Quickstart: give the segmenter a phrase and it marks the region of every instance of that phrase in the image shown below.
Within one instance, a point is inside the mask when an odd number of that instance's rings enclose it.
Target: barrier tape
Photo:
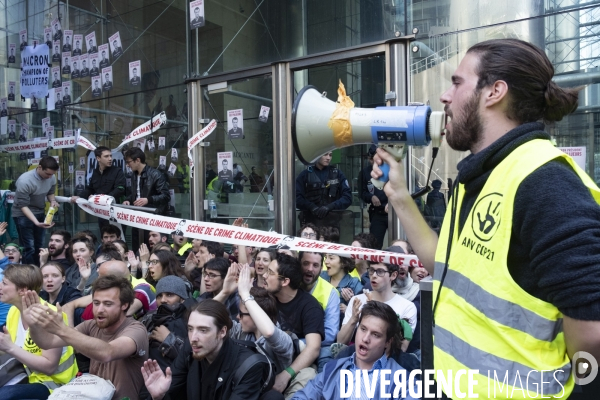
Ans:
[[[207,137],[214,131],[217,126],[217,122],[213,119],[208,125],[198,132],[191,138],[188,141],[188,155],[190,170],[190,174],[192,177],[193,166],[194,168],[192,153],[193,148],[197,146],[203,140]]]
[[[135,128],[132,132],[128,134],[117,148],[110,150],[113,152],[117,152],[121,150],[123,146],[137,139],[139,139],[151,134],[157,129],[165,125],[167,121],[166,113],[164,111],[159,114],[153,117],[149,120]]]
[[[215,223],[196,221],[162,216],[120,207],[111,196],[101,195],[92,195],[89,200],[78,199],[77,204],[88,214],[124,225],[167,234],[176,234],[192,239],[197,239],[263,248],[274,246],[278,249],[285,249],[335,254],[340,256],[363,260],[409,266],[422,266],[417,257],[413,255],[402,254],[325,242],[258,230]],[[59,196],[55,196],[58,202],[69,202],[71,198]]]

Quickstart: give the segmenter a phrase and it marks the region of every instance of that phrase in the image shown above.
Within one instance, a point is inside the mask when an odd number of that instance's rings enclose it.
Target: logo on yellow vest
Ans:
[[[501,213],[503,196],[499,193],[490,193],[479,200],[473,208],[471,217],[472,223],[472,230],[475,236],[482,241],[486,242],[492,239],[492,238],[497,231],[501,221]]]

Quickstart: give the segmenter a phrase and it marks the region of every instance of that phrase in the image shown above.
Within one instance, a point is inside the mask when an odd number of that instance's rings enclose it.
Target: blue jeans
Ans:
[[[20,244],[24,248],[22,264],[30,264],[39,265],[39,252],[41,247],[43,249],[45,237],[45,228],[37,227],[30,219],[25,216],[21,216],[13,218],[16,225]],[[34,215],[38,221],[43,222],[45,217],[43,213],[41,214]]]
[[[38,383],[32,384],[19,384],[7,386],[0,388],[0,399],[5,400],[46,400],[50,395],[48,388],[42,384]]]

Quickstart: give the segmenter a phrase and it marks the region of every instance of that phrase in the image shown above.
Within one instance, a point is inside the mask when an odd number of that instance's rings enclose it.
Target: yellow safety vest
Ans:
[[[155,294],[156,290],[154,286],[150,284],[143,278],[138,279],[130,275],[130,281],[132,285],[133,289],[134,288],[141,284],[147,284]]]
[[[562,314],[555,306],[532,296],[515,283],[508,270],[507,259],[511,238],[514,201],[519,184],[536,169],[552,160],[561,158],[567,161],[600,204],[600,190],[584,171],[575,164],[572,159],[554,147],[546,140],[538,139],[522,144],[494,169],[477,199],[459,235],[458,222],[464,191],[462,183],[458,186],[455,226],[450,256],[434,319],[434,367],[447,375],[450,369],[455,373],[461,369],[480,370],[474,377],[477,382],[472,391],[481,398],[526,398],[540,396],[543,381],[543,395],[566,399],[573,390],[574,383],[562,328]],[[435,258],[433,294],[437,296],[444,270],[452,216],[449,208],[443,223]],[[468,393],[468,376],[463,374],[459,387],[461,392]],[[446,393],[450,398],[457,392],[453,381],[453,393]]]
[[[75,377],[78,372],[78,368],[75,359],[73,348],[66,345],[63,349],[56,372],[50,376],[31,370],[25,365],[25,369],[29,377],[29,383],[40,383],[46,386],[50,392],[69,382]],[[13,305],[9,311],[6,322],[6,328],[10,335],[12,341],[15,342],[17,334],[20,315],[20,311]],[[42,350],[37,344],[33,342],[30,336],[29,330],[27,330],[24,344],[22,348],[28,352],[36,355],[41,356]],[[56,307],[42,300],[41,303],[46,305],[56,311]],[[68,320],[66,314],[62,314],[64,323],[68,325]]]
[[[312,294],[322,307],[324,311],[327,306],[332,290],[339,296],[337,289],[324,279],[319,277],[315,286],[311,294]]]
[[[187,250],[193,248],[192,243],[188,242],[187,242],[180,248],[177,254],[181,256],[183,256],[186,252]],[[171,244],[171,247],[174,248],[174,244]]]

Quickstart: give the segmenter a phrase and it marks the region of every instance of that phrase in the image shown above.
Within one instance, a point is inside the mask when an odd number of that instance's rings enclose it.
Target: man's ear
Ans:
[[[483,89],[483,92],[485,96],[484,102],[487,107],[492,107],[508,99],[508,85],[505,81],[501,80],[497,80],[491,85]]]

